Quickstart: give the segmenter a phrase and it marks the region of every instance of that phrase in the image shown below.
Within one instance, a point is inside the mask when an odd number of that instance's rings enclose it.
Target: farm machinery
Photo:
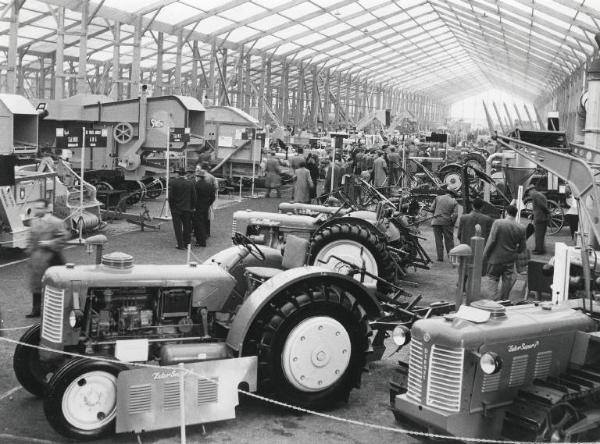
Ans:
[[[347,265],[336,260],[328,261],[333,256],[341,257],[359,267],[362,263],[372,275],[394,282],[403,277],[409,267],[414,267],[427,269],[431,260],[419,242],[418,233],[409,221],[408,217],[398,210],[399,206],[388,199],[372,187],[359,179],[354,179],[361,182],[372,195],[371,203],[378,202],[374,211],[363,210],[354,203],[358,202],[343,191],[336,194],[344,201],[337,206],[290,203],[280,203],[279,213],[259,212],[248,210],[236,211],[233,216],[233,231],[238,231],[246,235],[256,243],[279,249],[285,244],[288,235],[300,236],[310,242],[310,263],[315,264],[321,261],[333,270],[345,270]],[[364,285],[371,286],[378,285],[375,279],[367,277]]]
[[[234,233],[234,244],[201,264],[167,265],[135,265],[131,256],[118,252],[103,254],[104,236],[95,236],[85,240],[89,248],[96,247],[96,263],[92,265],[49,267],[43,278],[43,310],[41,322],[28,330],[15,350],[13,365],[17,379],[29,393],[43,397],[45,415],[53,428],[63,435],[78,440],[94,439],[116,432],[139,432],[173,427],[180,424],[179,363],[185,367],[186,424],[204,423],[235,417],[239,388],[309,409],[329,408],[346,399],[353,388],[358,387],[367,361],[383,356],[383,341],[396,326],[404,332],[417,319],[449,311],[454,305],[443,303],[418,307],[420,296],[413,298],[392,282],[386,282],[388,293],[375,293],[350,276],[357,274],[381,281],[378,276],[341,258],[335,259],[347,267],[344,274],[319,266],[305,265],[310,242],[289,234],[284,251],[257,244],[241,233]]]

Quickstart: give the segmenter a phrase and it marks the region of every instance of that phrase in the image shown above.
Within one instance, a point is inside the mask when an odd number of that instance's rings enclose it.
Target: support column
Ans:
[[[57,34],[56,53],[55,76],[55,99],[59,100],[64,98],[64,82],[65,78],[64,71],[64,19],[65,11],[64,7],[59,7],[57,11]]]
[[[330,69],[325,67],[324,71],[325,81],[324,80],[323,103],[322,115],[323,123],[323,131],[328,132],[330,128],[330,118],[329,120],[331,106],[330,91]]]
[[[238,108],[243,109],[244,105],[243,104],[243,96],[244,74],[244,49],[243,44],[239,49],[239,59],[237,65],[237,73],[233,74],[237,76],[236,107]]]
[[[344,125],[347,129],[350,125],[350,100],[351,82],[351,78],[352,80],[351,74],[348,74],[346,81],[346,85],[345,106],[345,120]]]
[[[266,92],[263,94],[266,94],[266,102],[268,106],[272,109],[273,107],[273,92],[271,84],[272,66],[271,58],[267,60],[266,71],[266,81],[264,87],[266,88]]]
[[[283,59],[281,69],[282,70],[281,77],[281,120],[283,125],[287,126],[288,122],[289,102],[289,87],[288,83],[289,79],[289,66],[286,60]]]
[[[113,29],[113,36],[115,42],[113,48],[112,71],[112,82],[110,90],[110,97],[114,100],[120,100],[119,93],[120,76],[119,78],[120,70],[119,68],[120,64],[120,22],[115,22]]]
[[[11,94],[15,94],[17,85],[16,83],[17,77],[17,60],[18,30],[19,12],[20,8],[18,0],[12,0],[9,33],[9,44],[7,54],[7,92]]]
[[[266,80],[266,67],[268,62],[265,55],[262,55],[261,60],[261,74],[259,87],[257,93],[258,115],[258,120],[264,128],[265,120],[264,92]]]
[[[156,76],[156,81],[153,96],[159,96],[163,95],[163,67],[164,45],[164,37],[163,32],[159,32],[157,39],[157,53]]]
[[[302,63],[298,69],[298,81],[297,96],[295,114],[295,122],[296,126],[302,127],[304,123],[304,83],[305,69]]]
[[[194,39],[192,46],[192,60],[190,85],[191,91],[189,94],[194,97],[199,98],[202,102],[205,98],[200,96],[199,92],[200,90],[198,83],[198,63],[200,58],[198,51],[198,41]]]
[[[87,42],[88,20],[88,0],[83,0],[81,3],[81,16],[79,46],[79,53],[77,77],[76,84],[77,82],[77,94],[85,94],[89,93],[89,85],[87,79]]]
[[[142,22],[142,18],[140,15],[136,21],[134,30],[133,41],[131,73],[131,93],[136,99],[140,93],[140,87],[141,77],[140,73],[141,55]]]
[[[360,80],[358,77],[355,81],[355,85],[354,106],[354,119],[357,123],[360,119],[360,109],[362,105],[361,94],[361,85]]]
[[[38,96],[41,100],[45,98],[45,91],[46,87],[45,78],[46,72],[45,63],[45,59],[42,55],[42,57],[39,57],[40,73],[38,87]]]
[[[229,104],[227,99],[228,95],[227,86],[227,69],[228,49],[223,47],[222,52],[222,61],[221,72],[222,74],[220,90],[220,106],[225,106]]]
[[[173,90],[175,95],[181,95],[182,91],[182,80],[181,71],[182,59],[183,37],[183,32],[184,31],[180,30],[177,35],[176,61],[174,69],[174,86]]]
[[[252,106],[253,106],[251,80],[252,82],[251,74],[252,64],[251,66],[252,58],[251,52],[246,55],[245,65],[246,64],[245,68],[244,83],[244,102],[243,107],[244,111],[249,112]]]
[[[17,80],[16,94],[25,95],[24,86],[24,79],[25,75],[23,67],[23,58],[25,54],[24,50],[18,51]]]
[[[216,43],[214,39],[213,40],[211,46],[209,74],[209,90],[208,95],[212,105],[216,105],[216,92],[215,71],[215,67],[217,55]]]
[[[340,127],[341,115],[341,103],[342,105],[341,98],[341,72],[338,72],[336,82],[336,103],[334,104],[335,108],[335,131]]]
[[[317,66],[313,66],[312,79],[311,109],[311,118],[310,120],[311,124],[311,128],[314,132],[318,127],[318,111],[319,105],[318,82],[318,75],[319,75]]]

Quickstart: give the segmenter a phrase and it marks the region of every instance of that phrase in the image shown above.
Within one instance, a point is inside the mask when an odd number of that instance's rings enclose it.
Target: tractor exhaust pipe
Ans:
[[[85,240],[86,250],[88,254],[91,254],[95,247],[96,256],[95,261],[95,265],[100,265],[102,261],[103,249],[103,245],[107,243],[107,239],[105,235],[97,235],[89,237]]]

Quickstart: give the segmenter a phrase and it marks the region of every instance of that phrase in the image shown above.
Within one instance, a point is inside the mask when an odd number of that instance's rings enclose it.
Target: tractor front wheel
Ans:
[[[333,284],[315,284],[311,286],[300,286],[286,291],[265,308],[253,324],[245,346],[245,354],[258,354],[259,393],[294,406],[311,409],[330,408],[340,401],[347,400],[351,389],[359,386],[369,346],[368,336],[370,331],[366,312],[351,293]]]
[[[29,328],[20,339],[21,343],[16,346],[13,358],[13,367],[17,380],[27,391],[36,396],[40,397],[44,395],[46,387],[46,373],[39,357],[39,351],[36,347],[40,345],[40,337],[41,327],[39,323]]]
[[[49,423],[61,435],[77,440],[92,440],[115,433],[117,394],[117,374],[128,367],[122,364],[92,360],[83,358],[76,358],[69,361],[58,370],[49,382],[47,396],[44,400],[44,412]]]

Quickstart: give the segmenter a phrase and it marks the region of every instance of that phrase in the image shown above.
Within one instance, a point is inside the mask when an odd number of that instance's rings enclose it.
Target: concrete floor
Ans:
[[[349,443],[363,443],[382,442],[408,443],[417,441],[404,433],[376,430],[305,414],[298,414],[254,400],[243,400],[237,411],[237,419],[206,425],[206,436],[200,426],[187,427],[188,442],[283,443],[292,442]],[[42,402],[21,389],[14,376],[12,368],[13,345],[0,341],[0,419],[0,442],[51,442],[55,443],[70,442],[53,431],[46,421],[42,409]],[[395,427],[394,417],[388,409],[389,399],[387,384],[401,355],[391,355],[394,349],[391,345],[382,360],[371,364],[368,372],[363,377],[363,388],[352,391],[349,402],[328,413],[344,418],[372,423],[388,427]],[[106,231],[109,241],[105,251],[124,251],[133,255],[137,263],[186,263],[186,251],[177,251],[170,223],[163,224],[160,230],[141,232],[137,226],[121,222],[109,225]],[[0,278],[0,302],[7,327],[19,327],[31,324],[23,315],[30,310],[30,297],[27,288],[27,266],[19,252],[0,251]],[[232,215],[235,210],[249,208],[265,211],[275,211],[279,202],[290,197],[289,189],[282,199],[248,199],[241,202],[229,198],[220,199],[219,208],[212,226],[212,235],[206,248],[194,248],[194,254],[201,260],[230,245]],[[446,262],[433,262],[431,270],[421,270],[411,273],[407,278],[420,286],[408,290],[415,294],[422,294],[427,302],[453,299],[456,282],[456,269]],[[143,443],[179,443],[178,429],[157,432],[145,433],[140,437]],[[91,263],[93,258],[87,255],[83,247],[77,246],[66,250],[67,261],[78,263]],[[423,231],[425,249],[434,257],[433,237],[430,227],[424,226]],[[100,442],[135,443],[137,438],[131,435],[120,435]],[[5,336],[18,340],[22,331],[10,331]],[[555,241],[565,241],[565,235],[547,239],[549,245]],[[150,205],[151,214],[156,215],[160,205],[156,203]]]

